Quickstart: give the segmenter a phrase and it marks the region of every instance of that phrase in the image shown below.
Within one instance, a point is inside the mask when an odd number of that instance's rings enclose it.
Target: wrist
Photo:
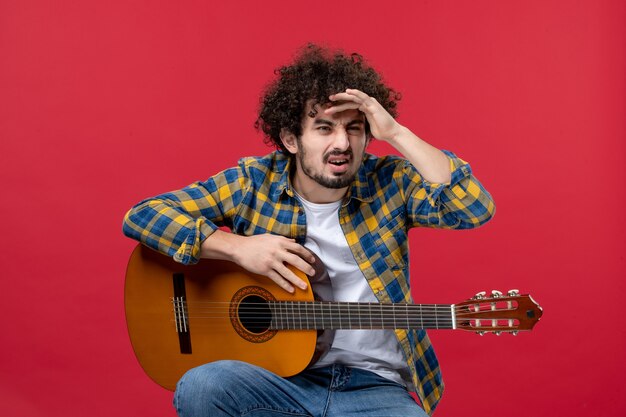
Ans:
[[[407,136],[411,132],[407,128],[400,124],[396,122],[395,126],[391,131],[387,139],[386,140],[390,145],[394,146],[400,142],[402,138]]]
[[[239,237],[237,235],[223,231],[218,229],[201,243],[200,257],[203,258],[218,259],[231,261],[237,263],[236,255],[237,255],[235,240]]]

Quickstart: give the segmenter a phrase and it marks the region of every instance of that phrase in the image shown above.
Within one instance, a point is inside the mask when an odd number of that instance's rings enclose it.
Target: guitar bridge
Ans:
[[[173,282],[174,296],[172,299],[175,325],[179,340],[180,352],[182,354],[192,354],[190,331],[189,327],[188,312],[186,298],[185,282],[183,273],[173,273]]]

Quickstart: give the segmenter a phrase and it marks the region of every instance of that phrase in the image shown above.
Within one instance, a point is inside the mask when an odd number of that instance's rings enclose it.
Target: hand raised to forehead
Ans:
[[[369,124],[372,135],[376,138],[384,141],[388,141],[392,139],[399,133],[400,125],[384,108],[375,98],[371,97],[359,90],[355,89],[346,89],[346,91],[332,95],[328,98],[333,102],[332,106],[324,110],[324,113],[329,115],[341,112],[350,109],[356,109],[364,113]]]

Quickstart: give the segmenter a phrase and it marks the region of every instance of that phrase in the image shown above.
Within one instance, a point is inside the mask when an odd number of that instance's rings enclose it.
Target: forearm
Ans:
[[[423,140],[413,133],[407,128],[398,124],[397,133],[389,138],[387,142],[392,146],[416,168],[424,180],[432,183],[445,184],[450,183],[451,179],[450,164],[449,158],[440,150],[434,147]]]

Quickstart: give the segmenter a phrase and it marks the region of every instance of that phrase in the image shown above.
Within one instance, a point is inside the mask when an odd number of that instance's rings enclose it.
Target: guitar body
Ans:
[[[251,293],[257,297],[266,297],[289,301],[312,301],[314,297],[310,285],[306,291],[296,289],[295,294],[289,294],[266,277],[252,275],[232,262],[211,260],[191,266],[182,265],[142,245],[138,245],[131,255],[127,270],[125,288],[125,307],[128,330],[134,351],[143,369],[157,384],[174,391],[177,382],[187,370],[209,362],[226,359],[243,361],[262,367],[282,376],[294,375],[305,369],[314,358],[318,332],[314,330],[300,330],[280,331],[248,329],[232,310],[236,300]],[[181,284],[185,301],[180,306],[173,301],[181,292]],[[183,316],[174,314],[178,310],[184,311]],[[216,314],[205,314],[212,311]]]

